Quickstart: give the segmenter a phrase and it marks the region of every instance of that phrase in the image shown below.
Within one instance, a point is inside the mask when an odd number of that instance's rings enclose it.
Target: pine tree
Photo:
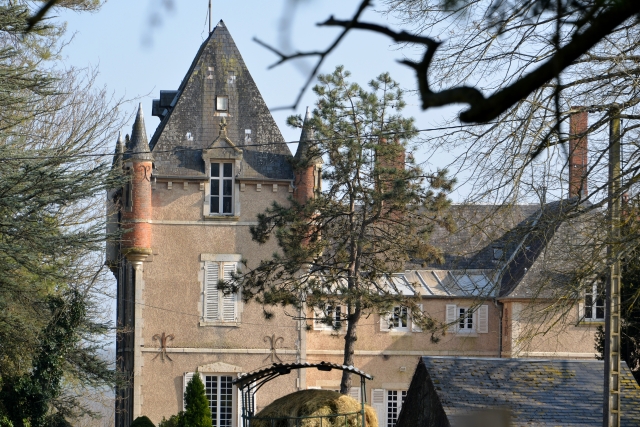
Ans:
[[[212,427],[211,412],[209,408],[209,403],[205,393],[204,385],[200,377],[199,373],[196,372],[192,378],[188,383],[184,394],[185,404],[185,409],[184,414],[181,420],[181,424],[186,427]]]
[[[427,174],[415,164],[407,143],[417,135],[413,120],[399,115],[405,105],[399,85],[384,73],[369,83],[371,92],[347,80],[348,72],[339,66],[332,74],[320,76],[314,90],[318,97],[317,105],[308,123],[304,124],[301,117],[290,117],[289,124],[299,127],[309,126],[316,133],[314,142],[294,164],[294,168],[301,171],[317,158],[324,158],[322,190],[303,204],[292,199],[287,207],[276,203],[258,218],[259,224],[250,229],[254,240],[262,244],[274,235],[280,251],[251,270],[222,285],[225,289],[237,291],[241,285],[244,300],[254,299],[265,306],[292,305],[300,308],[305,304],[325,314],[324,322],[333,324],[336,306],[347,307],[341,314],[341,323],[346,323],[344,365],[353,365],[358,322],[365,315],[378,312],[387,317],[398,304],[406,307],[416,323],[434,333],[438,323],[419,310],[417,299],[405,296],[396,290],[383,286],[383,277],[402,270],[409,260],[436,260],[441,253],[429,243],[428,237],[435,224],[450,226],[443,212],[449,203],[445,193],[451,189],[453,182],[447,178],[445,169]],[[351,376],[344,372],[340,392],[347,393],[351,387]]]

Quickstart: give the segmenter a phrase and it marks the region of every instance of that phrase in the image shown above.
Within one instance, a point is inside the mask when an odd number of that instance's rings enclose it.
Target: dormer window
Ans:
[[[233,169],[233,163],[229,162],[212,162],[210,165],[210,214],[215,215],[233,215],[233,190],[234,186]]]
[[[228,96],[217,96],[216,99],[216,111],[228,111]]]

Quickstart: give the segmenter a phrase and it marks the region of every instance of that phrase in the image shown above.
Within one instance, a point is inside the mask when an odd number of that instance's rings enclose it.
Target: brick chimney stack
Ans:
[[[125,187],[124,201],[122,209],[122,219],[124,230],[122,241],[123,252],[131,262],[140,262],[147,258],[152,252],[151,245],[151,225],[148,221],[152,219],[152,200],[151,177],[153,166],[153,157],[149,149],[143,115],[142,108],[140,105],[133,127],[131,139],[124,156],[124,163],[125,171],[129,174],[130,180]]]
[[[588,144],[587,140],[588,120],[588,111],[578,111],[571,114],[570,119],[569,154],[569,198],[579,197],[583,199],[588,196],[587,176],[588,168]],[[581,107],[573,107],[572,110],[576,110]]]
[[[299,144],[294,159],[295,168],[294,173],[294,192],[293,197],[299,204],[304,204],[310,199],[314,197],[314,191],[321,189],[321,171],[322,159],[314,154],[313,149],[315,148],[314,133],[310,123],[311,115],[308,106],[301,134]]]

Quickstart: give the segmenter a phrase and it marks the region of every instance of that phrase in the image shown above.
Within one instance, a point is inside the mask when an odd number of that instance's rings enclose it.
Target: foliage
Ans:
[[[621,285],[621,300],[622,302],[621,313],[622,322],[621,327],[621,359],[625,361],[631,370],[636,379],[640,384],[640,305],[638,305],[638,298],[640,295],[640,248],[636,248],[635,250],[628,254],[623,262]],[[604,327],[598,326],[597,332],[595,338],[595,348],[597,352],[597,359],[602,360],[604,356]]]
[[[48,297],[49,322],[40,335],[40,344],[32,363],[32,369],[22,375],[4,376],[0,397],[6,412],[16,427],[24,425],[38,427],[64,423],[64,415],[72,415],[73,406],[69,405],[69,396],[63,396],[63,377],[65,373],[80,371],[85,375],[104,382],[110,381],[112,373],[106,362],[90,352],[81,350],[82,328],[92,323],[87,317],[87,309],[84,296],[77,290],[70,290],[62,294]],[[92,325],[98,328],[106,326]],[[51,405],[55,411],[51,414]]]
[[[139,416],[132,422],[130,427],[155,427],[155,424],[146,416]]]
[[[35,25],[30,33],[25,34],[32,1],[0,1],[0,237],[0,390],[0,419],[5,416],[16,426],[67,425],[69,419],[93,414],[89,409],[82,394],[113,384],[113,373],[109,364],[102,359],[107,342],[104,337],[110,332],[102,305],[109,296],[104,274],[102,255],[105,232],[95,198],[112,186],[109,165],[94,154],[101,151],[121,123],[118,111],[119,101],[110,99],[105,92],[94,88],[95,71],[57,70],[53,61],[65,26],[52,20]],[[60,7],[76,7],[80,1],[60,2]]]
[[[330,313],[332,307],[345,306],[340,318],[348,324],[345,339],[344,364],[352,366],[357,324],[361,317],[373,313],[390,313],[395,305],[404,305],[410,308],[415,320],[427,330],[435,331],[437,324],[430,317],[419,312],[416,301],[383,284],[383,277],[402,270],[408,260],[436,260],[441,253],[428,242],[429,235],[435,224],[450,226],[442,213],[449,203],[445,195],[452,185],[443,169],[429,175],[415,164],[411,153],[405,154],[409,141],[417,134],[412,120],[399,115],[405,105],[399,85],[385,73],[370,82],[371,92],[347,80],[349,72],[339,67],[331,74],[319,76],[319,84],[313,89],[319,98],[307,127],[316,134],[312,144],[294,167],[298,170],[304,169],[315,159],[322,158],[326,160],[322,173],[323,189],[303,205],[293,200],[286,206],[275,203],[264,213],[258,216],[258,225],[251,228],[253,240],[263,243],[274,236],[281,251],[223,286],[236,292],[241,286],[244,300],[254,299],[266,306],[291,305],[300,308],[304,304],[326,314],[325,323],[333,322]],[[350,374],[345,372],[340,392],[345,393],[350,389]],[[289,123],[299,127],[303,126],[302,117],[290,117]]]
[[[168,419],[167,420],[164,416],[163,418],[159,424],[158,427],[180,427],[184,426],[184,423],[183,419],[184,415],[184,411],[180,411],[177,415],[173,415]]]
[[[403,28],[397,30],[374,22],[363,21],[362,17],[373,5],[373,0],[361,0],[351,19],[342,20],[331,17],[318,25],[342,29],[328,48],[285,54],[270,46],[266,46],[280,57],[276,65],[303,57],[318,57],[317,63],[295,102],[295,109],[312,79],[330,53],[335,50],[349,32],[361,30],[385,36],[397,43],[418,47],[420,54],[418,60],[405,59],[401,62],[414,70],[423,109],[463,103],[469,107],[458,115],[463,122],[488,122],[497,118],[522,100],[527,98],[576,63],[596,45],[607,40],[611,35],[638,25],[640,3],[635,0],[606,0],[600,1],[578,0],[507,0],[503,1],[485,0],[387,0],[390,12],[401,14]],[[454,65],[450,70],[439,66],[433,59],[442,54],[440,49],[452,37],[445,26],[451,21],[458,21],[469,28],[469,34],[484,33],[500,46],[500,38],[507,38],[505,27],[519,28],[526,35],[524,40],[514,38],[515,50],[502,50],[503,55],[512,55],[518,60],[539,62],[538,66],[520,70],[518,66],[500,68],[499,61],[491,64],[492,72],[483,74],[489,80],[504,73],[504,85],[487,85],[485,89],[477,87],[478,82],[467,78],[466,70]],[[449,71],[461,81],[439,91],[433,83],[433,77]],[[472,39],[470,43],[458,45],[459,50],[484,55],[487,46]],[[550,56],[540,57],[531,52],[531,42],[553,46]],[[542,28],[542,32],[530,31],[532,25]],[[484,13],[474,14],[473,9],[483,9]]]
[[[184,396],[185,402],[185,410],[183,415],[179,419],[181,425],[191,427],[212,427],[211,413],[208,400],[205,393],[204,385],[200,377],[199,373],[196,372],[190,381],[188,382]]]

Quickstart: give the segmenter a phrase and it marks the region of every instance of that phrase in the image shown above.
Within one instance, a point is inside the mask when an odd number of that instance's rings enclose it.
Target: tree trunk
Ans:
[[[357,330],[357,324],[361,316],[361,306],[359,302],[357,302],[353,311],[353,313],[349,313],[347,329],[345,337],[345,344],[343,365],[350,366],[354,366],[354,361],[355,343],[357,339],[356,328]],[[352,384],[351,377],[351,373],[347,371],[343,371],[340,388],[340,394],[349,394]]]

